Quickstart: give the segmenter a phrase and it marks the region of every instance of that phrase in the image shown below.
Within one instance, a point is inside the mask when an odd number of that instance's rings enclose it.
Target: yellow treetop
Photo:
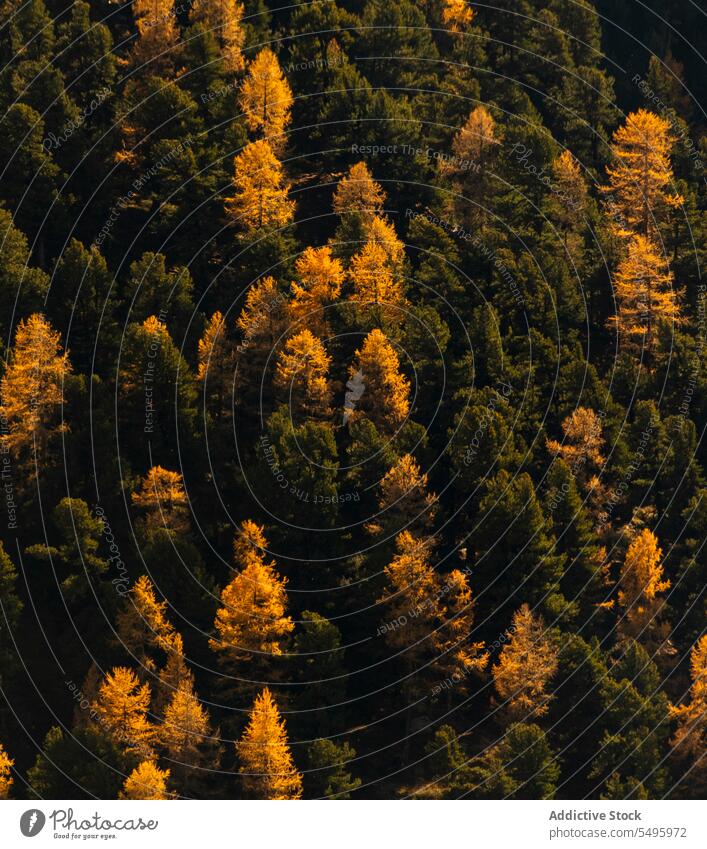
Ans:
[[[8,799],[11,788],[14,780],[12,774],[12,768],[14,764],[14,760],[9,757],[1,743],[0,744],[0,800]]]
[[[293,282],[291,289],[292,297],[288,307],[289,317],[296,322],[301,321],[314,332],[323,335],[327,327],[325,307],[337,300],[346,275],[339,259],[332,257],[330,247],[313,248],[308,247],[297,260],[295,266],[297,281]]]
[[[126,779],[119,798],[129,800],[163,800],[171,798],[166,785],[170,775],[170,770],[161,770],[153,761],[145,760],[140,763],[130,774]]]
[[[285,226],[293,219],[295,203],[288,199],[289,184],[285,178],[282,166],[268,141],[263,139],[247,145],[234,159],[234,175],[233,179],[234,195],[225,200],[226,211],[235,224],[249,232],[262,228],[280,228]]]
[[[382,210],[386,195],[382,188],[373,178],[368,166],[362,161],[351,166],[348,172],[339,182],[333,198],[333,209],[336,214],[341,215],[355,213],[371,219]]]
[[[242,50],[245,39],[245,33],[241,23],[245,13],[244,5],[236,0],[201,0],[191,5],[190,20],[194,23],[201,23],[208,30],[213,32],[221,48],[221,54],[227,73],[237,73],[244,68],[244,60]]]
[[[508,632],[509,640],[501,652],[497,663],[493,668],[494,684],[499,697],[505,702],[503,709],[511,721],[524,721],[546,714],[551,697],[547,692],[547,685],[556,672],[558,664],[558,652],[551,638],[546,632],[542,617],[534,616],[527,604],[523,604],[513,616],[512,625]]]
[[[325,414],[330,408],[332,392],[328,376],[331,360],[321,340],[314,336],[307,328],[287,340],[278,357],[274,381],[276,386],[286,395],[292,408],[311,413],[319,412]]]
[[[674,288],[673,275],[655,245],[647,238],[640,234],[634,236],[629,243],[627,253],[619,264],[613,280],[618,309],[618,313],[610,319],[610,326],[617,327],[621,343],[629,349],[641,348],[643,344],[650,352],[654,343],[654,329],[657,323],[664,321],[678,324],[683,323],[678,298],[681,293]]]
[[[194,692],[190,682],[184,682],[174,693],[165,710],[163,722],[159,730],[160,741],[171,758],[182,763],[194,763],[198,758],[199,748],[209,733],[209,721],[208,714]]]
[[[349,370],[349,375],[352,379],[360,371],[366,388],[352,415],[364,414],[378,427],[389,430],[395,430],[404,422],[409,413],[410,407],[409,399],[410,385],[406,377],[401,373],[398,355],[384,334],[379,329],[374,329],[367,335],[361,348],[356,351],[356,360]]]
[[[385,603],[386,621],[394,623],[404,623],[404,627],[385,628],[385,641],[395,649],[406,649],[407,661],[412,664],[424,653],[429,650],[433,636],[429,625],[439,613],[436,594],[438,589],[437,576],[429,561],[431,546],[430,540],[419,540],[406,530],[396,537],[396,555],[384,571],[386,586],[384,594],[379,601]],[[428,640],[426,645],[419,642]]]
[[[290,113],[293,101],[291,89],[281,70],[275,54],[267,47],[260,51],[250,64],[239,94],[239,105],[245,114],[246,122],[250,130],[261,132],[275,149],[281,149],[285,141],[283,133],[290,121]]]
[[[243,346],[247,347],[251,345],[260,343],[269,351],[282,332],[283,326],[283,307],[285,300],[276,280],[271,275],[262,278],[249,288],[245,300],[244,306],[236,323],[243,337]]]
[[[222,360],[227,357],[227,345],[225,321],[221,312],[217,310],[209,320],[203,334],[198,343],[198,356],[197,379],[203,382],[207,379],[209,372],[215,372],[219,367]]]
[[[385,603],[386,618],[382,626],[386,641],[394,650],[403,650],[406,663],[413,668],[418,667],[426,656],[433,658],[436,674],[462,674],[468,671],[482,669],[486,662],[482,644],[467,642],[473,623],[473,608],[470,588],[465,575],[457,569],[443,579],[430,564],[431,540],[418,540],[408,531],[404,531],[396,537],[397,554],[384,571],[386,582],[385,592],[380,601]]]
[[[586,211],[588,191],[578,162],[569,150],[565,150],[552,162],[553,183],[551,197],[553,211],[565,236],[566,244],[568,234],[582,225]]]
[[[246,729],[236,745],[245,791],[253,798],[267,800],[286,800],[299,799],[302,794],[302,776],[296,770],[290,750],[284,721],[281,716],[268,688],[265,688],[255,700]]]
[[[451,169],[465,171],[469,169],[469,163],[475,163],[482,167],[488,156],[489,151],[500,143],[496,131],[496,123],[488,110],[483,106],[477,106],[470,114],[466,122],[456,135],[452,143],[452,149],[457,161],[451,163]],[[448,167],[445,162],[444,167]]]
[[[385,475],[380,483],[379,507],[382,514],[380,518],[385,520],[387,512],[404,524],[408,523],[427,528],[433,520],[435,513],[436,496],[428,491],[428,475],[423,473],[412,455],[405,453]]]
[[[146,527],[150,530],[164,528],[174,532],[183,533],[189,529],[189,504],[181,473],[168,470],[160,466],[153,466],[142,480],[138,491],[131,496],[134,506],[144,511]]]
[[[695,762],[690,772],[690,781],[696,780],[699,775],[699,786],[703,787],[707,772],[704,754],[707,743],[707,635],[703,635],[692,648],[690,660],[691,685],[689,703],[674,707],[671,712],[673,716],[679,723],[673,742],[675,754],[681,759],[688,758]]]
[[[555,440],[546,440],[547,451],[558,455],[568,464],[575,475],[585,477],[588,465],[599,467],[605,462],[602,453],[604,443],[601,419],[591,408],[578,407],[562,421],[562,427],[564,439],[562,444]]]
[[[654,533],[645,527],[632,541],[627,551],[620,577],[618,599],[620,605],[626,609],[626,618],[633,631],[637,632],[654,620],[659,603],[658,594],[670,587],[670,581],[663,579],[663,571],[661,563],[662,551],[658,544],[658,540]]]
[[[386,249],[378,243],[370,241],[364,245],[362,250],[352,258],[349,276],[353,284],[353,290],[350,300],[370,308],[391,320],[400,320],[400,306],[404,300],[403,285],[391,266]]]
[[[449,29],[455,32],[459,32],[463,31],[470,26],[474,16],[474,11],[470,6],[466,0],[443,0],[442,17],[442,21],[449,26]]]
[[[236,560],[242,570],[221,592],[222,606],[217,612],[214,624],[218,637],[208,641],[212,650],[224,653],[229,660],[250,661],[258,654],[277,655],[282,653],[281,643],[294,628],[291,618],[285,615],[287,606],[286,580],[276,573],[273,562],[265,562],[261,550],[267,546],[260,527],[251,522],[244,522],[242,530],[234,545]]]
[[[172,58],[171,54],[179,40],[179,34],[173,0],[133,0],[132,9],[138,33],[138,38],[133,49],[133,61],[137,66],[147,62],[146,70],[150,73],[154,73],[170,65]]]
[[[99,727],[108,730],[114,741],[128,750],[144,753],[151,752],[151,745],[154,735],[154,728],[147,718],[151,695],[149,683],[140,684],[138,677],[131,669],[124,667],[115,667],[106,676],[99,689],[98,696],[93,706],[99,717]]]
[[[149,646],[154,646],[165,652],[169,652],[175,644],[176,632],[166,617],[167,602],[158,602],[152,582],[145,574],[137,579],[126,600],[124,609],[118,614],[117,621],[118,635],[121,643],[129,651],[144,657],[145,649]]]
[[[683,198],[678,194],[670,194],[670,188],[675,181],[670,161],[670,157],[675,140],[670,131],[670,123],[654,113],[643,108],[628,115],[625,124],[615,131],[612,142],[613,165],[606,167],[610,183],[603,189],[609,195],[609,206],[614,230],[620,235],[629,237],[636,233],[648,238],[655,233],[656,225],[661,223],[668,208],[681,205]]]
[[[61,353],[60,335],[41,314],[35,313],[19,323],[5,372],[0,383],[0,413],[4,425],[1,440],[4,448],[15,454],[29,449],[42,456],[51,435],[66,428],[55,421],[56,413],[63,401],[63,387],[65,378],[71,371],[71,366],[66,356]]]
[[[369,243],[374,243],[381,246],[387,255],[389,264],[395,276],[401,276],[405,257],[404,246],[398,237],[393,226],[377,214],[364,229]]]

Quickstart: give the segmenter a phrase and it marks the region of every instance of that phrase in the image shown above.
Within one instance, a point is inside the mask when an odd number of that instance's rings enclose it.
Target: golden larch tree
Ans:
[[[679,194],[669,191],[675,182],[670,161],[670,157],[675,140],[671,133],[671,125],[668,121],[648,110],[640,109],[628,115],[625,123],[614,132],[611,148],[614,163],[606,168],[610,183],[602,189],[608,196],[608,206],[614,231],[620,236],[631,237],[637,233],[646,238],[653,237],[670,208],[681,205],[683,199]]]
[[[282,166],[268,141],[261,139],[246,146],[234,159],[233,196],[226,198],[225,205],[226,211],[233,223],[250,233],[261,228],[281,228],[291,222],[294,216],[295,203],[288,199],[289,184],[285,177]]]
[[[663,603],[660,594],[670,587],[670,580],[663,580],[662,552],[655,534],[646,527],[632,540],[627,550],[619,581],[618,603],[626,611],[625,620],[622,624],[622,632],[631,636],[647,636],[647,630],[655,630],[657,615]]]
[[[155,74],[168,69],[172,66],[174,58],[173,54],[179,41],[179,34],[173,0],[132,0],[132,10],[138,32],[138,36],[132,52],[133,65],[147,64],[146,72]]]
[[[333,209],[335,213],[342,216],[352,214],[360,215],[370,220],[382,211],[386,196],[380,184],[374,180],[368,167],[365,162],[360,162],[351,166],[348,172],[339,182],[333,197]]]
[[[602,420],[591,408],[578,407],[562,421],[562,429],[564,438],[562,443],[550,439],[546,440],[546,448],[553,454],[557,454],[567,463],[573,474],[582,481],[586,480],[592,469],[601,467],[605,460],[603,453],[604,442]]]
[[[671,715],[677,720],[678,726],[672,742],[674,756],[681,762],[691,764],[688,774],[690,783],[696,791],[695,796],[703,799],[707,778],[707,760],[704,755],[707,745],[707,635],[703,635],[692,648],[690,658],[691,687],[689,693],[689,701],[685,704],[672,707]]]
[[[285,311],[286,300],[276,280],[269,275],[259,280],[249,288],[245,298],[245,302],[236,324],[242,336],[242,342],[239,351],[254,347],[269,353],[284,329]]]
[[[546,690],[558,667],[558,650],[551,636],[547,633],[543,619],[533,614],[527,604],[523,604],[514,615],[508,634],[509,638],[492,670],[495,688],[498,695],[504,702],[502,709],[510,721],[526,722],[547,712],[551,696]]]
[[[575,247],[573,237],[584,225],[587,208],[588,190],[579,163],[569,150],[565,150],[552,162],[552,176],[553,182],[549,198],[549,206],[562,234],[566,248]]]
[[[0,742],[0,800],[8,799],[13,782],[12,768],[15,762],[9,756]]]
[[[227,73],[234,74],[243,70],[245,64],[242,51],[245,39],[245,32],[241,23],[245,13],[244,5],[236,0],[199,0],[191,5],[190,14],[191,23],[201,23],[205,29],[211,31],[216,39],[221,49],[221,56]]]
[[[155,730],[147,716],[150,704],[151,693],[149,684],[140,682],[134,671],[125,667],[114,667],[105,677],[93,706],[98,716],[98,726],[108,731],[115,742],[127,750],[144,754],[150,753]]]
[[[189,517],[190,513],[188,499],[181,474],[164,468],[158,465],[150,468],[146,476],[142,479],[139,489],[131,495],[133,505],[142,511],[144,524],[148,531],[163,529],[176,533],[183,533],[189,530],[190,524]]]
[[[365,225],[364,231],[369,243],[374,243],[380,245],[386,253],[389,265],[394,275],[399,278],[402,274],[405,256],[404,245],[397,235],[394,226],[379,215],[375,215],[369,223]]]
[[[185,681],[173,694],[165,710],[163,721],[158,731],[160,743],[165,749],[170,758],[177,762],[195,765],[201,761],[203,745],[211,733],[208,714],[196,695],[190,682]]]
[[[470,643],[468,639],[473,625],[473,608],[470,588],[465,575],[457,569],[445,577],[438,574],[431,564],[432,539],[417,539],[410,531],[404,531],[396,537],[396,555],[384,571],[385,591],[379,601],[385,605],[386,617],[380,628],[388,645],[399,652],[408,671],[430,664],[426,672],[421,673],[421,678],[428,678],[430,673],[454,675],[457,682],[461,683],[469,672],[481,670],[487,664],[482,643]],[[424,685],[407,678],[403,686],[410,693]]]
[[[452,144],[452,148],[456,161],[452,160],[451,164],[446,163],[442,166],[457,172],[469,171],[469,164],[477,164],[481,169],[485,166],[490,154],[500,143],[496,129],[496,123],[487,108],[483,106],[479,106],[472,110],[467,120],[455,136]]]
[[[249,65],[239,93],[239,104],[245,115],[246,122],[250,130],[260,132],[270,143],[275,150],[281,150],[285,143],[284,131],[289,123],[293,98],[290,86],[282,72],[276,56],[267,46],[259,52]]]
[[[137,580],[126,598],[123,609],[118,613],[117,620],[118,637],[122,645],[130,652],[135,654],[148,669],[154,669],[154,662],[147,654],[148,648],[157,648],[166,653],[173,649],[177,633],[166,617],[167,602],[158,601],[153,584],[146,575],[142,575]]]
[[[443,23],[447,24],[450,30],[454,32],[461,32],[467,29],[471,25],[474,15],[474,11],[466,0],[442,0],[442,19]]]
[[[620,262],[613,278],[614,290],[617,303],[617,314],[609,319],[609,325],[617,329],[620,342],[627,350],[635,351],[645,347],[649,356],[654,346],[656,326],[661,322],[679,324],[683,323],[679,302],[680,292],[675,288],[672,274],[665,259],[661,257],[656,246],[645,236],[639,234],[630,239],[627,252]]]
[[[245,731],[236,745],[245,792],[252,798],[266,800],[286,800],[299,799],[302,794],[302,775],[297,772],[288,743],[285,723],[267,687],[256,697]]]
[[[391,263],[386,248],[374,241],[368,241],[360,252],[353,257],[349,271],[349,277],[353,285],[350,301],[360,307],[365,314],[370,314],[376,323],[385,324],[399,323],[402,317],[402,307],[404,303],[404,294],[402,282]]]
[[[274,381],[275,385],[282,393],[291,409],[307,415],[327,416],[330,411],[332,392],[328,374],[332,359],[327,353],[322,341],[312,334],[307,328],[287,340],[278,356]]]
[[[197,379],[203,386],[204,398],[208,411],[219,420],[227,409],[226,401],[233,389],[234,374],[236,365],[236,350],[228,335],[225,319],[220,311],[216,311],[208,321],[198,344],[198,356]]]
[[[410,411],[410,383],[401,371],[399,359],[396,350],[380,330],[374,329],[367,335],[361,348],[356,351],[354,364],[349,368],[349,375],[352,379],[359,371],[365,388],[352,416],[367,416],[378,428],[388,431],[394,431],[403,424]]]
[[[72,371],[67,355],[61,353],[60,335],[41,314],[35,313],[19,323],[5,372],[0,383],[0,415],[3,421],[2,448],[18,457],[30,451],[40,465],[45,460],[47,447],[51,438],[67,428],[58,419],[58,412],[63,402],[64,379]]]
[[[127,800],[165,800],[171,797],[167,785],[171,770],[161,770],[153,761],[145,760],[136,767],[125,780],[120,798]]]
[[[423,473],[412,455],[404,454],[381,480],[378,504],[380,513],[374,519],[375,524],[370,529],[376,532],[392,528],[399,532],[404,527],[422,531],[428,531],[434,520],[436,512],[436,496],[429,492],[428,475]]]
[[[240,571],[221,593],[221,606],[217,611],[214,626],[218,636],[211,639],[208,644],[228,663],[253,662],[260,655],[270,656],[281,654],[283,641],[292,632],[294,625],[290,617],[286,616],[287,604],[286,579],[277,575],[274,562],[265,560],[263,555],[267,544],[261,527],[246,519],[234,543],[235,562]]]
[[[291,285],[291,299],[288,305],[288,314],[292,322],[301,322],[314,333],[321,335],[328,333],[327,312],[326,308],[338,300],[345,277],[345,271],[340,260],[332,256],[331,248],[325,246],[318,248],[307,247],[295,263],[296,280]]]

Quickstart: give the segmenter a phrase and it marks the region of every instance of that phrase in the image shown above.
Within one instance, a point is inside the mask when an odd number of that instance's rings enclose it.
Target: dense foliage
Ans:
[[[686,798],[705,792],[705,618],[707,291],[701,277],[707,256],[705,83],[697,52],[675,34],[704,26],[694,3],[503,0],[477,6],[457,0],[321,0],[305,4],[226,0],[89,0],[1,0],[0,373],[0,797],[83,798]]]

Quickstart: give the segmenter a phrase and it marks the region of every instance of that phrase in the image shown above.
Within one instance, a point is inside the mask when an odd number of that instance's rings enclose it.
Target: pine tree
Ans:
[[[152,801],[169,799],[171,795],[168,790],[167,785],[170,775],[170,770],[161,770],[154,762],[146,760],[140,763],[130,774],[126,779],[119,798],[129,800],[148,800]]]
[[[176,534],[183,533],[189,530],[189,503],[181,474],[158,466],[152,466],[142,480],[138,491],[132,493],[131,499],[134,506],[142,511],[144,526],[148,534],[160,529],[165,529]]]
[[[689,693],[689,702],[672,708],[671,715],[679,722],[672,742],[673,754],[680,765],[690,764],[690,768],[685,773],[685,790],[695,798],[703,798],[707,779],[707,766],[704,755],[707,744],[707,635],[703,635],[692,648],[690,658],[691,687]]]
[[[225,201],[226,211],[233,223],[248,232],[263,228],[281,228],[290,223],[294,215],[295,202],[288,200],[289,184],[284,175],[282,166],[275,155],[269,141],[264,139],[247,145],[235,158],[233,184],[236,193]]]
[[[627,550],[619,581],[618,603],[625,611],[625,620],[621,630],[640,639],[645,639],[648,630],[655,630],[657,616],[664,602],[658,595],[670,587],[670,580],[663,580],[662,550],[654,533],[645,527],[633,540]]]
[[[20,618],[24,605],[17,592],[17,570],[0,540],[0,684],[4,683],[3,678],[19,663],[15,646],[16,636],[15,632],[19,625]]]
[[[284,399],[293,412],[324,418],[329,414],[332,396],[328,373],[332,361],[320,339],[314,336],[307,328],[288,339],[278,356],[274,384],[282,393]]]
[[[0,744],[0,800],[8,799],[11,788],[14,780],[12,774],[12,769],[15,761],[8,756],[1,742]]]
[[[147,718],[147,714],[150,704],[150,686],[146,683],[141,684],[135,672],[125,667],[114,667],[105,677],[99,689],[98,696],[92,706],[98,715],[99,727],[108,731],[113,741],[128,751],[140,753],[144,756],[151,754],[151,748],[154,737],[154,728]]]
[[[261,133],[275,151],[281,151],[285,143],[284,133],[290,121],[290,114],[293,98],[289,84],[283,75],[275,54],[267,47],[260,51],[249,65],[239,93],[239,104],[245,115],[247,125],[251,131]]]
[[[204,28],[212,33],[220,47],[220,52],[225,71],[229,74],[239,73],[244,67],[244,60],[242,52],[245,40],[245,33],[242,23],[245,13],[244,5],[236,0],[201,0],[192,4],[190,11],[190,22],[203,24]]]
[[[542,618],[533,614],[527,604],[523,604],[513,616],[511,627],[508,632],[508,642],[502,650],[493,671],[494,684],[498,695],[503,701],[502,709],[512,721],[526,721],[546,714],[552,697],[547,691],[548,685],[558,668],[558,652],[552,637],[547,631]]]
[[[347,769],[348,763],[356,757],[356,751],[346,742],[338,744],[328,739],[318,739],[309,745],[307,752],[308,769],[305,775],[305,783],[308,798],[318,798],[351,799],[351,794],[362,784],[361,779],[352,777]]]
[[[470,114],[465,123],[455,136],[452,143],[452,157],[448,160],[442,160],[440,167],[442,173],[450,175],[457,186],[459,193],[464,196],[455,198],[455,215],[463,221],[483,228],[486,223],[488,198],[491,186],[490,175],[500,142],[493,117],[485,106],[477,106]]]
[[[302,777],[296,770],[288,744],[285,723],[280,714],[268,688],[265,688],[255,700],[247,726],[241,738],[236,744],[236,750],[241,764],[240,771],[243,776],[244,788],[249,796],[256,799],[276,800],[299,799],[302,794]]]
[[[621,236],[632,237],[635,233],[646,239],[656,239],[658,227],[665,221],[668,210],[681,204],[684,199],[678,194],[669,194],[670,189],[676,185],[670,162],[670,156],[675,140],[671,133],[670,122],[643,108],[628,115],[625,124],[616,130],[613,137],[612,150],[615,165],[607,167],[609,183],[604,190],[608,197],[608,210],[614,230]]]
[[[3,448],[14,455],[22,457],[31,450],[40,466],[46,461],[50,438],[67,430],[66,424],[57,421],[57,412],[64,400],[64,383],[71,370],[71,365],[66,355],[61,353],[59,335],[42,315],[37,313],[19,323],[7,365],[0,384],[0,414],[4,424],[2,439]]]
[[[6,209],[0,209],[0,334],[4,345],[8,343],[14,315],[26,316],[42,308],[47,291],[49,279],[47,274],[39,268],[33,267],[30,261],[30,252],[26,236],[14,225],[12,215]]]
[[[496,124],[488,109],[483,106],[477,106],[469,115],[468,119],[456,135],[452,144],[452,149],[459,162],[455,163],[453,159],[451,169],[457,172],[468,170],[470,165],[477,165],[482,169],[487,166],[487,161],[493,150],[500,143],[497,137]]]
[[[401,373],[398,355],[384,334],[379,329],[374,329],[367,335],[361,348],[357,350],[355,362],[349,369],[350,378],[360,372],[364,390],[353,414],[354,419],[364,415],[370,419],[377,428],[390,432],[400,427],[408,416],[410,409],[409,395],[410,385],[406,377]]]
[[[222,606],[217,612],[214,625],[218,635],[209,641],[210,647],[224,658],[227,663],[260,663],[269,656],[281,654],[283,642],[294,628],[291,618],[285,615],[287,607],[286,579],[282,578],[276,573],[274,561],[265,561],[264,556],[267,546],[262,527],[249,520],[245,520],[234,542],[234,556],[236,564],[240,571],[221,593]]]
[[[627,252],[620,262],[614,276],[614,287],[618,309],[617,314],[609,319],[609,325],[616,328],[620,342],[627,350],[635,352],[645,347],[650,355],[655,345],[658,326],[662,323],[679,324],[683,321],[678,299],[681,293],[675,289],[672,273],[656,247],[649,239],[639,234],[634,236],[629,243]]]
[[[291,299],[288,305],[288,314],[292,322],[298,327],[303,325],[317,335],[324,336],[328,331],[329,308],[338,298],[346,275],[339,259],[332,257],[331,247],[312,248],[308,246],[295,263],[296,278],[291,287]]]

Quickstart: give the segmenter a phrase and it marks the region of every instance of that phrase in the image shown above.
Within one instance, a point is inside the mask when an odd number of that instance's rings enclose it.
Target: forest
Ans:
[[[489,4],[450,0],[0,0],[0,799],[695,799],[707,791],[706,478],[707,366],[707,241],[705,11],[690,0],[496,0]]]

